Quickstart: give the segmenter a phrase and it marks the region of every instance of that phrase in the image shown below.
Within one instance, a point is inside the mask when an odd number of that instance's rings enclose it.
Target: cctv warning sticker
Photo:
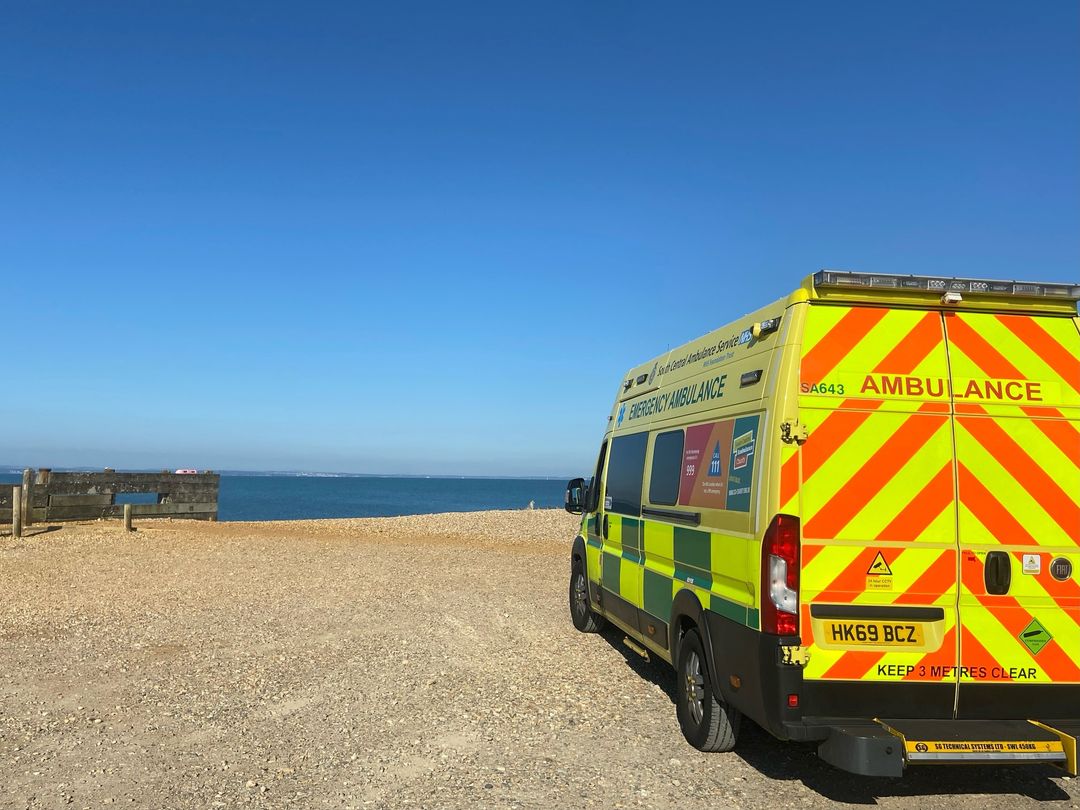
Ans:
[[[879,551],[870,566],[867,572],[868,576],[874,575],[877,576],[885,575],[892,576],[892,571],[882,552]]]
[[[891,568],[883,553],[879,551],[867,570],[866,588],[870,590],[891,590],[893,583],[892,577],[893,573]]]

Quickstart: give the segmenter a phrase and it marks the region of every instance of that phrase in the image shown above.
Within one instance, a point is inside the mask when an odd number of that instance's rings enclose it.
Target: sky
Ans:
[[[1076,2],[473,3],[92,3],[15,1],[0,16],[0,278],[3,293],[5,395],[0,400],[0,465],[149,467],[472,475],[579,475],[591,467],[624,370],[774,300],[819,268],[1072,281],[1080,279],[1080,11]]]

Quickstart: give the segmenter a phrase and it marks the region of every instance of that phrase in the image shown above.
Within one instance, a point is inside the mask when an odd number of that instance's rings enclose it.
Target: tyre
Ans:
[[[579,632],[594,633],[602,629],[605,623],[603,618],[595,614],[590,607],[588,597],[588,585],[584,569],[580,558],[575,557],[572,562],[569,592],[569,604],[571,618],[574,626]]]
[[[734,749],[741,715],[723,702],[711,680],[701,639],[696,630],[688,630],[679,644],[676,679],[676,706],[679,723],[684,736],[691,745],[699,750],[709,752],[725,752]]]

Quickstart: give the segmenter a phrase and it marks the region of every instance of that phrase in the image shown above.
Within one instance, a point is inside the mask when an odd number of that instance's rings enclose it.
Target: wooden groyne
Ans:
[[[126,509],[134,517],[169,517],[210,520],[217,520],[220,475],[211,472],[175,473],[118,472],[109,468],[100,472],[56,472],[44,468],[24,471],[22,487],[0,487],[0,522],[27,525],[38,522],[86,520],[123,517]],[[129,495],[153,496],[150,503],[130,501]]]

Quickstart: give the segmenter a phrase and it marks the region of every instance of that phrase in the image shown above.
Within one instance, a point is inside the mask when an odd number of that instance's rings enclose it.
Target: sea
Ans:
[[[562,507],[566,481],[561,479],[442,477],[403,477],[277,474],[248,475],[222,473],[219,494],[219,521],[251,521],[393,516],[431,513],[526,508],[532,501],[537,509]],[[7,485],[21,483],[21,472],[9,470],[0,474],[0,483]]]

